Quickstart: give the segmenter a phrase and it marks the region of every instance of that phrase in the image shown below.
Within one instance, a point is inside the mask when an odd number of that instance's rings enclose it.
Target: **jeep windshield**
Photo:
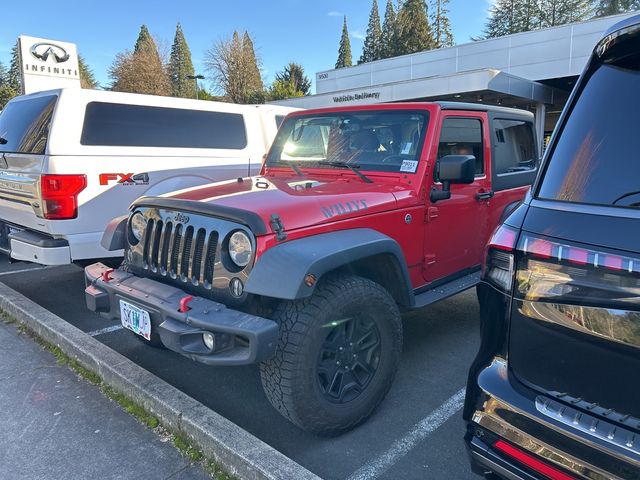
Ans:
[[[555,135],[557,140],[550,153],[550,158],[540,186],[538,196],[543,199],[631,208],[640,208],[640,143],[638,137],[638,129],[640,122],[640,37],[636,32],[602,44],[597,48],[601,57],[595,57],[580,86],[566,122]]]
[[[267,160],[267,167],[283,166],[335,169],[346,167],[366,171],[397,172],[415,173],[417,169],[428,121],[428,111],[386,110],[381,111],[339,112],[323,114],[299,115],[288,118],[279,130]]]

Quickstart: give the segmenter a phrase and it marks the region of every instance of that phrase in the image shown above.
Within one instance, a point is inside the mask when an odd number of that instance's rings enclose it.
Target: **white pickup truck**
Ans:
[[[204,101],[81,89],[59,89],[18,97],[9,102],[0,115],[0,250],[14,260],[34,262],[46,265],[58,265],[121,256],[122,252],[105,250],[99,243],[108,221],[125,213],[130,203],[142,195],[156,195],[202,184],[256,174],[284,116],[295,109],[270,105],[239,105]]]

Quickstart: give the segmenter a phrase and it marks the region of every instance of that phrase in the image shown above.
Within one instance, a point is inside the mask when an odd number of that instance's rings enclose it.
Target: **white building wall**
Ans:
[[[595,45],[605,31],[614,24],[635,14],[623,14],[580,23],[511,35],[499,38],[468,43],[462,45],[372,62],[352,67],[325,71],[316,73],[316,93],[320,94],[439,76],[444,76],[478,69],[494,69],[533,81],[580,75]]]

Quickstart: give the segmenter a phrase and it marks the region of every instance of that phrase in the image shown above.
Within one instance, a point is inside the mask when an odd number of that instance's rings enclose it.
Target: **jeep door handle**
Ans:
[[[475,195],[476,200],[480,201],[481,200],[486,200],[490,199],[494,196],[494,192],[492,191],[483,191],[476,193],[476,197]]]

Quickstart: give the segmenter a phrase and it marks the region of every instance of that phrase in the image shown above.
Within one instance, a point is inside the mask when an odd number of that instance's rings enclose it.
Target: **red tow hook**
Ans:
[[[181,313],[185,313],[191,309],[188,305],[193,299],[193,296],[189,295],[186,296],[181,298],[179,303],[179,307],[178,311]]]
[[[102,276],[101,277],[102,281],[108,283],[111,279],[109,275],[113,272],[114,272],[114,268],[110,268],[102,272]]]

